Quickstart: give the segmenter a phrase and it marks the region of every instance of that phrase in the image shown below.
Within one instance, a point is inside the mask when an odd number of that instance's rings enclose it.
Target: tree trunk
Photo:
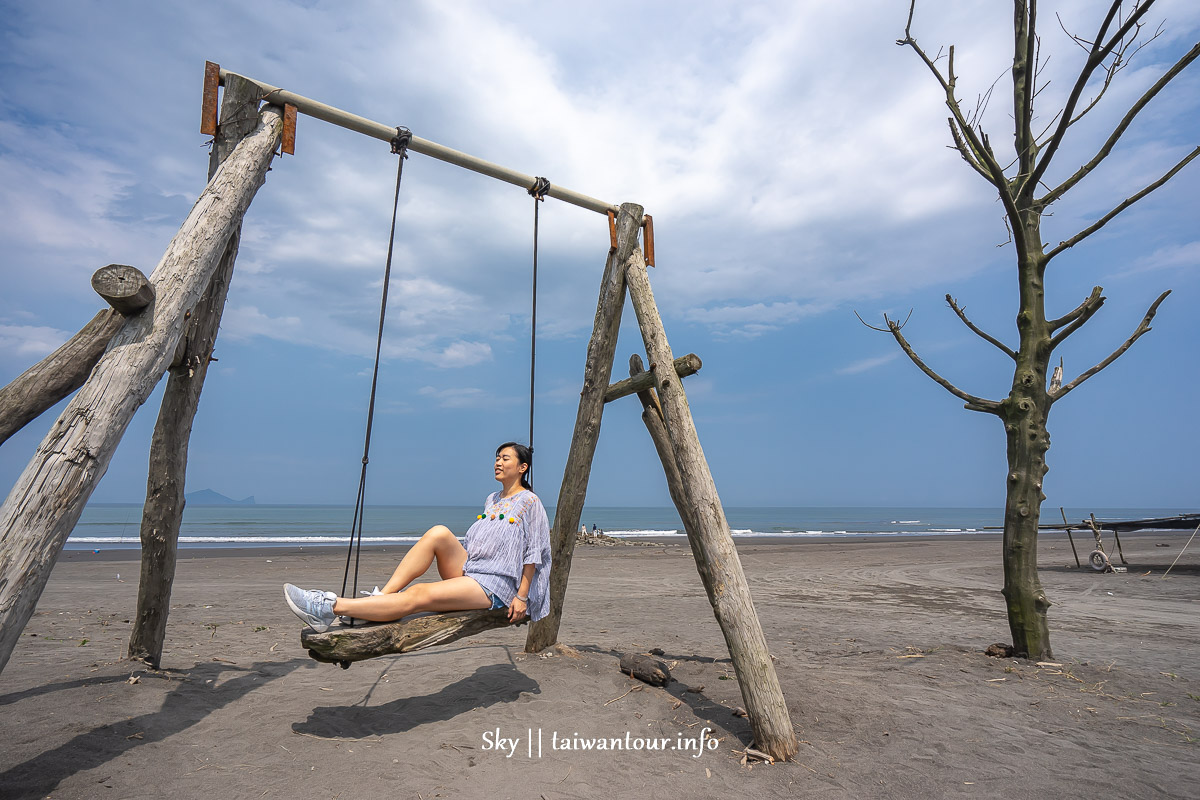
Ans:
[[[593,331],[588,347],[582,391],[570,448],[558,499],[551,538],[552,564],[550,579],[550,607],[547,616],[531,624],[525,648],[527,652],[537,652],[556,643],[576,537],[604,409],[604,396],[609,384],[625,296],[625,262],[636,246],[644,208],[635,204],[622,204],[617,220],[617,248],[610,248],[601,284]]]
[[[157,300],[152,311],[129,318],[87,380],[48,433],[0,509],[0,670],[8,659],[43,590],[54,563],[97,482],[102,477],[131,418],[148,396],[171,362],[186,325],[186,314],[199,302],[232,235],[265,176],[280,137],[281,119],[278,107],[267,108],[254,135],[242,142],[202,193],[152,275]]]
[[[1040,221],[1036,211],[1025,211],[1021,221],[1031,252],[1019,253],[1020,306],[1016,323],[1020,339],[1012,388],[1001,409],[1006,434],[1008,467],[1006,486],[1005,528],[1003,545],[1004,585],[1003,589],[1015,654],[1021,657],[1047,660],[1052,658],[1047,613],[1050,603],[1038,577],[1037,548],[1041,505],[1044,500],[1043,481],[1048,468],[1044,459],[1050,443],[1047,427],[1047,418],[1051,402],[1046,390],[1051,346],[1050,328],[1045,316],[1044,293],[1044,258],[1041,252]]]
[[[28,369],[0,391],[0,445],[31,421],[80,387],[104,352],[109,342],[125,323],[125,318],[112,308],[101,311],[73,337],[41,361]]]
[[[680,379],[671,368],[674,360],[657,308],[640,251],[635,251],[629,260],[625,278],[656,382],[657,393],[688,506],[694,510],[695,536],[690,538],[694,555],[716,617],[727,644],[758,747],[780,761],[791,759],[799,748],[781,688],[717,491],[700,443]]]
[[[184,496],[190,435],[216,338],[239,245],[240,223],[230,238],[220,262],[203,297],[194,310],[171,369],[151,443],[146,497],[141,526],[141,569],[137,607],[127,655],[159,668],[164,642],[177,555],[178,537],[185,504]],[[210,179],[241,140],[252,133],[257,125],[260,91],[256,85],[232,74],[226,82],[221,117],[209,167]]]

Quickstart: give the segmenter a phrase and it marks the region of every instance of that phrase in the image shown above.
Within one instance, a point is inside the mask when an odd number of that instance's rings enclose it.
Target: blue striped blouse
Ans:
[[[517,594],[524,564],[535,564],[535,569],[529,592],[528,615],[533,622],[546,616],[549,609],[549,577],[551,561],[548,518],[542,502],[532,491],[523,490],[509,498],[501,498],[499,491],[489,495],[485,503],[484,512],[466,533],[464,545],[469,556],[464,566],[464,574],[474,579],[483,587],[496,595],[508,606]]]

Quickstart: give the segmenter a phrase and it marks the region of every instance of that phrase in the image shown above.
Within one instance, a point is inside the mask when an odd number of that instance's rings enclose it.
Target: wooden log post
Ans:
[[[605,393],[609,385],[625,296],[625,262],[636,247],[644,208],[627,202],[621,205],[616,222],[616,247],[610,247],[602,279],[592,335],[589,341],[579,408],[557,503],[551,537],[552,561],[550,580],[550,607],[547,616],[531,624],[525,647],[527,652],[538,652],[556,643],[576,537],[601,424]]]
[[[697,527],[692,549],[701,575],[708,574],[706,589],[730,653],[757,745],[777,760],[789,760],[799,749],[786,704],[749,589],[708,464],[701,447],[682,384],[670,367],[674,360],[652,292],[641,252],[636,249],[627,262],[626,280],[656,384],[664,420],[684,490]]]
[[[0,391],[0,444],[82,385],[114,336],[125,323],[125,317],[139,312],[153,300],[153,289],[143,274],[134,267],[110,264],[92,275],[92,286],[110,304],[111,309],[102,310],[69,340],[41,361],[28,369]]]
[[[358,625],[351,627],[335,627],[319,633],[308,627],[301,634],[302,645],[313,659],[327,663],[336,663],[346,667],[351,663],[375,657],[409,652],[445,644],[492,629],[525,625],[527,617],[516,623],[509,622],[507,609],[465,611],[427,615],[389,623]]]
[[[675,458],[675,454],[665,427],[661,404],[650,387],[636,393],[643,407],[642,420],[647,429],[662,464],[670,495],[683,524],[690,544],[695,552],[698,526],[693,508],[689,502]],[[643,376],[653,379],[652,374],[644,371],[643,363],[639,355],[635,354],[630,358],[629,369],[631,377],[639,379]],[[699,572],[707,592],[710,581],[706,566],[697,560]]]
[[[186,314],[195,307],[209,283],[230,238],[262,182],[280,138],[281,112],[277,107],[267,107],[254,134],[242,142],[206,187],[167,249],[152,276],[156,297],[152,312],[129,318],[89,377],[50,430],[0,509],[0,671],[5,665],[44,588],[55,561],[137,408],[144,403],[171,362],[187,323]]]
[[[131,316],[138,313],[154,300],[154,289],[144,274],[135,267],[127,265],[110,264],[96,271],[91,278],[91,286],[113,308],[125,316]]]
[[[80,387],[104,352],[109,342],[125,323],[124,317],[112,308],[100,312],[69,340],[41,361],[25,371],[0,391],[0,445],[27,424]]]
[[[141,548],[141,569],[137,607],[128,647],[128,656],[159,668],[164,643],[177,555],[178,537],[185,503],[184,496],[190,435],[220,323],[240,239],[240,223],[233,232],[205,293],[191,315],[172,364],[151,443],[146,497],[140,530]],[[209,180],[241,140],[252,133],[257,126],[260,92],[257,86],[237,76],[230,76],[226,83],[219,124],[209,164]]]
[[[634,358],[638,358],[639,366],[638,372],[634,373],[631,359],[631,377],[611,384],[605,392],[604,401],[608,403],[633,394],[641,395],[643,391],[653,388],[654,383],[653,376],[641,370],[639,357],[635,355]],[[702,362],[693,352],[675,359],[674,368],[677,375],[681,378],[695,374],[702,368]]]

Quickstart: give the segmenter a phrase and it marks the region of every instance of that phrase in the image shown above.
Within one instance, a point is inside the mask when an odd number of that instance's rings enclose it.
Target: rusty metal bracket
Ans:
[[[297,107],[289,103],[285,103],[284,107],[282,141],[282,152],[293,156],[295,152],[295,140],[297,120]]]
[[[616,220],[616,213],[611,209],[607,211],[607,215],[609,224],[610,242],[610,248],[616,251],[617,247]]]
[[[652,215],[646,214],[643,221],[644,233],[643,237],[644,241],[645,257],[646,264],[651,267],[655,266],[654,245],[654,236]]]
[[[220,68],[218,64],[206,60],[205,67],[202,100],[202,115],[200,133],[215,136],[217,132],[219,105]]]

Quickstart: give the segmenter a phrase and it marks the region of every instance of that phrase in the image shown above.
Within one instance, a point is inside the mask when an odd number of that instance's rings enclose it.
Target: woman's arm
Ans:
[[[522,618],[527,612],[530,588],[536,565],[531,563],[523,565],[522,575],[516,595],[509,608],[509,620],[515,622]]]

